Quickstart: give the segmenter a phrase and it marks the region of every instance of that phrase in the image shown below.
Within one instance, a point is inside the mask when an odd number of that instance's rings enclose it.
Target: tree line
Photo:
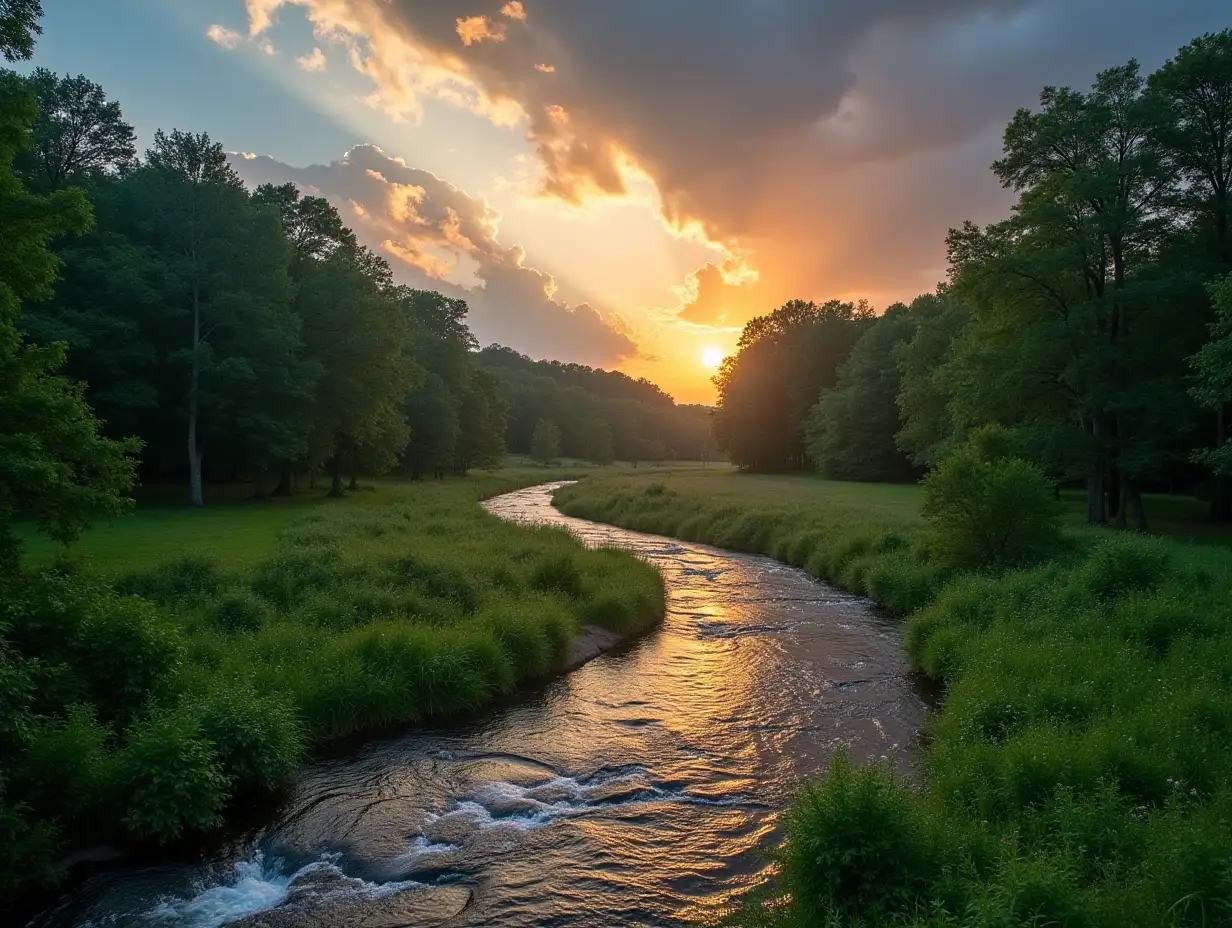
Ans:
[[[289,494],[327,473],[334,495],[363,474],[397,473],[416,478],[498,465],[507,449],[528,454],[535,425],[546,418],[559,429],[559,452],[598,461],[701,457],[708,446],[708,409],[679,406],[650,382],[578,365],[534,361],[495,345],[482,352],[467,326],[465,301],[396,284],[387,261],[362,245],[327,199],[303,195],[293,184],[244,187],[218,141],[188,130],[156,131],[153,145],[139,157],[133,128],[102,87],[83,76],[60,76],[40,68],[28,75],[4,74],[11,157],[8,184],[30,203],[64,214],[62,222],[45,222],[37,234],[52,249],[39,264],[46,277],[21,297],[20,342],[43,360],[45,374],[65,377],[122,455],[138,454],[138,476],[149,481],[186,480],[192,504],[203,505],[208,482],[253,480],[258,496]],[[18,264],[30,260],[14,238],[5,249]]]
[[[635,379],[623,373],[556,361],[535,361],[508,348],[492,345],[478,354],[479,363],[497,378],[508,405],[506,443],[510,452],[536,456],[535,432],[540,432],[541,448],[552,447],[546,439],[555,428],[556,454],[603,463],[615,460],[658,463],[668,460],[709,460],[713,451],[709,406],[676,404],[671,396],[645,378]]]
[[[1232,385],[1232,234],[1229,228],[1229,191],[1232,186],[1232,34],[1231,30],[1196,38],[1149,76],[1134,61],[1099,73],[1088,91],[1046,86],[1035,109],[1019,109],[1005,130],[1003,155],[992,167],[1000,182],[1019,196],[1009,218],[982,228],[968,222],[947,234],[949,276],[937,290],[875,316],[865,304],[792,302],[746,325],[738,349],[717,374],[716,440],[744,468],[767,470],[814,467],[829,477],[864,480],[911,480],[985,425],[1009,429],[1018,453],[1039,465],[1058,486],[1085,486],[1088,522],[1146,525],[1143,490],[1196,491],[1208,497],[1216,519],[1232,520],[1232,449],[1228,432]]]

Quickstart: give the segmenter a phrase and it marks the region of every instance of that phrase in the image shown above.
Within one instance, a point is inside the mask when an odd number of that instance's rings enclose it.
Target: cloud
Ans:
[[[501,14],[515,20],[526,21],[527,15],[521,0],[509,0],[501,9]]]
[[[486,16],[472,16],[465,18],[457,18],[456,23],[456,32],[462,41],[463,45],[467,46],[487,40],[498,42],[503,42],[507,36],[506,27],[502,24],[490,24]]]
[[[535,70],[544,73],[552,73],[556,70],[553,65],[541,63],[535,63]]]
[[[301,70],[308,72],[323,72],[327,66],[327,58],[319,47],[314,47],[311,53],[300,56],[296,58],[296,63]]]
[[[276,55],[276,49],[272,42],[267,38],[259,38],[256,43],[256,48],[262,53],[271,56]]]
[[[236,31],[217,24],[212,24],[206,32],[207,37],[216,44],[225,49],[232,50],[236,48],[242,40],[242,36]]]
[[[767,308],[790,297],[826,298],[863,292],[895,299],[932,286],[941,275],[946,228],[968,218],[982,222],[1005,213],[1010,201],[986,167],[997,156],[1001,131],[1017,106],[1031,105],[1044,84],[1089,84],[1096,71],[1135,56],[1151,69],[1194,35],[1223,28],[1227,16],[1206,0],[891,0],[823,4],[817,0],[624,0],[620,3],[538,0],[525,22],[500,0],[469,0],[464,21],[453,4],[399,0],[248,0],[250,30],[262,33],[282,6],[301,7],[318,32],[346,42],[353,65],[372,80],[375,101],[398,118],[418,118],[427,99],[446,100],[523,131],[536,154],[542,193],[572,202],[627,194],[632,169],[647,175],[657,188],[664,222],[721,243],[762,272],[739,311]],[[536,64],[552,61],[556,80],[537,79]],[[702,303],[687,312],[707,316]]]
[[[465,299],[470,307],[469,323],[482,344],[497,342],[537,356],[608,366],[638,355],[638,348],[624,319],[584,303],[572,307],[555,299],[556,283],[551,275],[528,264],[521,246],[507,246],[498,239],[500,215],[483,201],[430,172],[415,168],[371,145],[361,145],[327,165],[293,167],[267,157],[231,156],[231,164],[249,184],[295,182],[305,194],[324,196],[337,207],[363,243],[388,257],[398,280],[412,286],[434,289]]]
[[[722,268],[712,263],[707,263],[690,275],[684,287],[680,288],[683,301],[678,314],[678,319],[694,324],[715,326],[725,323],[730,319],[743,321],[749,315],[745,311],[749,298],[747,286],[752,281],[729,278]]]

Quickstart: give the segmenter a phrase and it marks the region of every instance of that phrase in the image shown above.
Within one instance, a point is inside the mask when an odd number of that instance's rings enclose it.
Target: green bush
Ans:
[[[844,750],[834,756],[823,779],[799,795],[788,812],[785,844],[781,854],[783,884],[802,925],[826,925],[860,918],[871,924],[881,924],[884,917],[909,911],[919,899],[926,899],[941,873],[936,848],[907,790],[885,769],[875,764],[857,768]]]
[[[1043,471],[1033,464],[1015,457],[986,457],[981,450],[984,443],[977,439],[949,453],[923,481],[924,495],[921,512],[928,524],[928,546],[939,566],[958,569],[1002,569],[1041,559],[1058,548],[1061,536],[1059,524],[1061,508]]]
[[[164,843],[190,832],[215,828],[221,823],[221,812],[229,796],[229,783],[212,744],[202,733],[197,720],[187,713],[159,712],[130,730],[128,742],[119,757],[118,782],[125,800],[123,822],[129,833],[138,838]]]
[[[14,783],[25,800],[42,815],[58,820],[65,828],[86,824],[104,830],[112,824],[115,808],[115,767],[110,732],[98,723],[91,708],[77,706],[70,709],[65,719],[44,720],[32,733],[27,747],[16,765]]]
[[[201,736],[212,744],[222,770],[236,790],[274,790],[289,781],[303,758],[305,746],[303,730],[293,710],[278,697],[259,695],[249,689],[231,686],[211,693],[193,707]]]
[[[187,599],[200,600],[215,596],[224,586],[226,579],[216,562],[210,558],[188,555],[164,562],[148,570],[130,573],[120,578],[116,584],[117,590],[123,593],[140,596],[163,605],[171,605]]]
[[[1153,540],[1141,538],[1117,538],[1103,540],[1092,550],[1077,579],[1082,591],[1103,602],[1110,602],[1130,594],[1153,590],[1159,587],[1169,573],[1169,555]]]
[[[258,631],[269,616],[269,609],[263,601],[246,590],[240,589],[223,594],[208,610],[209,620],[213,625],[223,631],[231,634]]]
[[[0,904],[16,898],[19,893],[33,887],[45,887],[53,885],[61,875],[57,862],[60,843],[57,830],[51,821],[33,816],[25,803],[9,798],[4,777],[0,773]]]
[[[134,597],[120,597],[114,599],[83,625],[77,644],[76,664],[104,721],[126,722],[168,691],[182,651],[182,643],[176,629],[164,621],[152,605]]]

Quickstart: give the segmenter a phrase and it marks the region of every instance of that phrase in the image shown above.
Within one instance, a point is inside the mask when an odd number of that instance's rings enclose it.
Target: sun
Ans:
[[[714,347],[708,347],[702,350],[701,359],[704,366],[711,369],[717,369],[721,366],[725,356],[722,350]]]

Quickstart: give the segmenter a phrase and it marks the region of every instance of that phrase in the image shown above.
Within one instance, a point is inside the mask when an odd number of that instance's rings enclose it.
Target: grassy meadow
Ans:
[[[588,624],[627,634],[655,624],[665,611],[662,582],[655,569],[623,552],[587,549],[561,529],[513,525],[489,515],[478,504],[483,498],[568,473],[553,467],[413,484],[389,482],[330,501],[321,492],[287,501],[241,502],[197,512],[153,498],[131,515],[90,531],[66,560],[35,546],[28,557],[36,577],[5,597],[0,621],[10,648],[0,653],[0,698],[29,693],[36,703],[0,724],[0,741],[21,725],[24,749],[9,783],[24,800],[17,806],[0,804],[0,833],[8,835],[0,894],[51,876],[58,847],[95,841],[164,842],[219,825],[236,799],[276,788],[288,780],[314,745],[396,724],[424,723],[479,708],[560,668],[575,633]]]
[[[690,474],[588,480],[557,492],[559,508],[574,515],[772,556],[879,602],[905,618],[905,644],[915,667],[944,687],[944,701],[930,724],[923,791],[912,790],[881,768],[854,769],[841,757],[817,783],[805,785],[787,817],[787,839],[780,853],[780,905],[750,905],[733,919],[743,925],[1088,926],[1215,926],[1232,924],[1232,559],[1222,546],[1081,528],[1075,515],[1059,549],[1040,564],[997,574],[942,569],[931,555],[917,487],[827,482],[813,477]],[[1163,500],[1161,524],[1178,535],[1202,512],[1197,506]]]

